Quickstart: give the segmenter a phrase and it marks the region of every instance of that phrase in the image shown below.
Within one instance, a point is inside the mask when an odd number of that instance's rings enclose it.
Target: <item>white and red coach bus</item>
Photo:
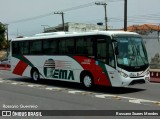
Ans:
[[[142,39],[137,33],[118,31],[92,31],[94,32],[72,33],[62,32],[46,33],[38,34],[34,36],[30,37],[16,38],[11,41],[11,71],[15,74],[22,76],[32,77],[34,81],[38,81],[40,79],[49,79],[63,81],[82,83],[86,87],[92,87],[93,85],[114,86],[119,87],[131,85],[139,83],[146,83],[149,79],[149,66],[146,49]]]

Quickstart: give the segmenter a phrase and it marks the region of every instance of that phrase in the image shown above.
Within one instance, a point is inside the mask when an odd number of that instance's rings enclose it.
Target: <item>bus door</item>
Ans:
[[[104,73],[106,78],[105,79],[107,78],[107,81],[104,81],[100,82],[104,84],[102,84],[100,85],[106,84],[104,85],[112,86],[113,82],[114,84],[117,83],[118,83],[117,85],[119,84],[118,77],[118,73],[116,69],[115,60],[115,56],[112,43],[111,40],[111,38],[109,37],[103,36],[99,36],[97,39],[97,58],[98,64],[101,68],[103,70],[102,73],[101,78],[105,78],[103,76]],[[99,73],[101,72],[99,71],[98,71]]]
[[[108,38],[107,43],[107,53],[106,51],[107,55],[107,57],[106,68],[108,73],[109,81],[110,79],[111,86],[121,86],[122,84],[122,82],[119,76],[119,74],[116,68],[116,60],[115,55],[116,57],[114,49],[114,43],[110,40],[112,39]]]

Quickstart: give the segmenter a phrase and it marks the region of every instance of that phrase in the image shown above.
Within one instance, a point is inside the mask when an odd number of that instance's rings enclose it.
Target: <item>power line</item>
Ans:
[[[139,23],[143,23],[147,20],[160,20],[160,15],[159,15],[160,13],[155,14],[139,15],[132,16],[128,16],[128,22]],[[6,24],[12,24],[16,23],[29,21],[38,19],[46,17],[53,15],[55,15],[53,14],[55,13],[53,12],[49,12],[51,13],[48,13],[40,15],[33,17],[22,19],[14,21],[9,22]],[[84,8],[94,6],[95,4],[95,2],[90,2],[92,3],[88,3],[86,4],[80,5],[73,7],[60,10],[54,12],[63,12],[67,12],[75,10]],[[123,22],[124,20],[124,19],[120,17],[116,17],[114,18],[108,18],[108,20],[106,21],[111,22]],[[105,0],[104,0],[102,1],[97,1],[100,2],[105,2],[107,1],[107,3],[124,2],[124,0]]]
[[[86,4],[73,7],[61,10],[58,11],[65,11],[65,12],[79,9],[92,6],[95,4],[92,2],[90,3],[88,3]]]
[[[45,17],[50,16],[54,14],[54,12],[51,12],[49,13],[45,13],[47,14],[40,15],[33,17],[22,19],[14,21],[8,22],[8,24],[10,24],[22,22],[26,22],[27,21],[39,19]],[[61,12],[65,11],[65,12],[74,10],[83,8],[88,7],[94,5],[93,1],[92,3],[88,3],[83,5],[80,5],[78,6],[65,9],[56,11],[55,12],[57,12],[61,11]]]
[[[148,15],[144,15],[130,16],[128,18],[128,23],[132,23],[131,22],[134,24],[135,22],[136,24],[139,23],[149,23],[145,21],[148,20],[154,20],[155,22],[154,23],[152,22],[151,24],[159,24],[158,20],[159,22],[159,19],[154,19],[154,17],[152,17],[148,16],[153,14],[150,14]],[[110,17],[109,19],[108,17],[108,22],[122,22],[125,20],[121,17]],[[96,23],[100,21],[103,21],[103,18],[99,18],[101,19],[93,19],[89,21],[83,21],[89,23],[91,23],[89,22]],[[139,16],[144,16],[146,17],[138,18],[140,19],[134,17],[138,17],[136,16],[141,17]],[[154,15],[158,15],[156,14],[154,14]],[[154,16],[157,17],[159,16]]]
[[[22,19],[8,22],[7,24],[12,24],[16,23],[29,21],[38,19],[50,16],[54,14],[54,12],[66,12],[75,10],[84,8],[92,6],[96,3],[94,2],[90,2],[92,3],[89,3],[77,6],[65,9],[59,10],[52,12],[51,12],[44,14],[32,17]],[[124,0],[109,0],[106,2],[119,2]],[[103,0],[102,2],[106,1],[107,0]]]
[[[160,20],[160,13],[155,13],[157,14],[153,14],[143,15],[145,14],[141,15],[128,16],[128,20],[130,21],[141,20]],[[119,16],[115,17],[112,17],[108,18],[108,21],[112,20],[116,20],[123,21],[123,17]],[[94,21],[97,20],[102,20],[102,18],[100,19],[94,19]],[[87,22],[89,22],[88,20]],[[93,20],[92,19],[92,21],[93,21]]]
[[[155,13],[157,14],[151,14],[145,15],[147,14],[143,15],[140,15],[128,16],[129,21],[140,20],[160,20],[160,13]],[[109,19],[116,19],[123,20],[123,18],[119,16],[120,17],[113,17]]]
[[[45,17],[50,16],[54,13],[48,13],[46,14],[45,14],[33,17],[22,19],[9,22],[7,23],[10,24],[22,22],[26,22],[27,21],[39,19]]]

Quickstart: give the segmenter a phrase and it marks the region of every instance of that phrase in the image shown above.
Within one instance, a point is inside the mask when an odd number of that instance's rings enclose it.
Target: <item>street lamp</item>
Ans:
[[[96,5],[103,5],[104,6],[105,14],[105,20],[106,30],[108,30],[108,28],[107,21],[108,23],[107,14],[107,7],[106,9],[107,3],[95,2]]]

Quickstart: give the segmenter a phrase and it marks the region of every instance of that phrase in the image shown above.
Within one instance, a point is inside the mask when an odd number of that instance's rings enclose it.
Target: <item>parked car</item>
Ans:
[[[10,57],[6,57],[0,61],[0,64],[4,65],[7,64],[5,65],[10,65],[11,58]]]

